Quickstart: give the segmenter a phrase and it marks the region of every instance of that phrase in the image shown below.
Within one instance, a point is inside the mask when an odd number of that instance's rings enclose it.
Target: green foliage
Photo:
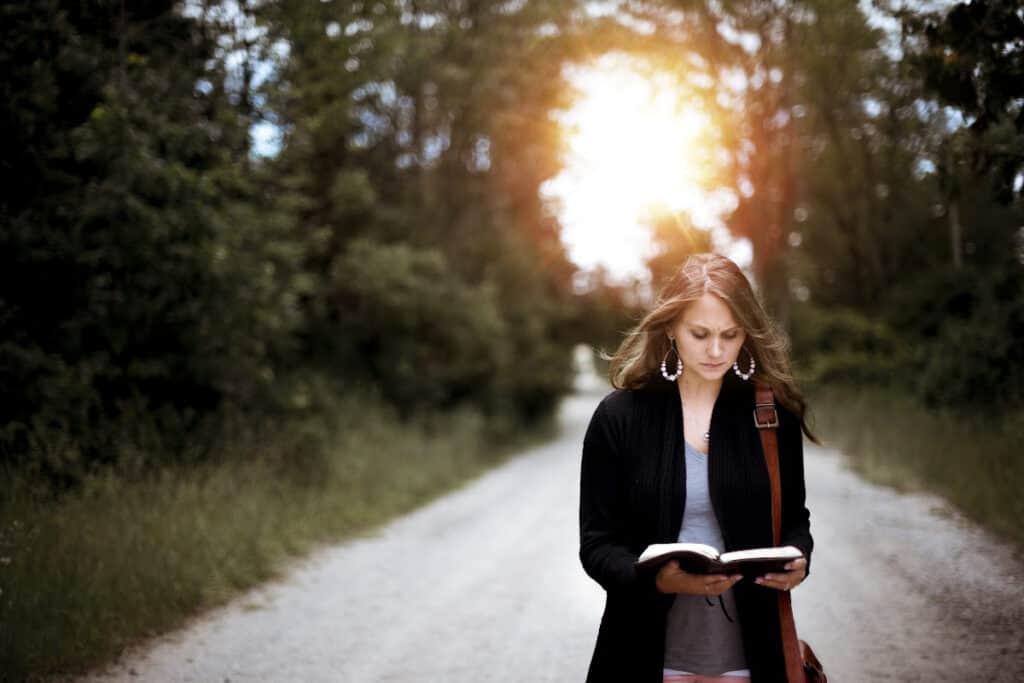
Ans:
[[[540,25],[565,22],[558,3],[511,8],[493,1],[464,6],[439,3],[418,6],[411,15],[395,7],[334,4],[284,3],[263,9],[261,16],[272,38],[288,42],[290,55],[266,90],[279,118],[287,124],[284,150],[269,164],[278,174],[277,184],[305,198],[296,211],[297,222],[315,238],[306,264],[317,285],[304,301],[307,319],[303,355],[346,380],[370,383],[406,412],[470,401],[490,411],[541,417],[569,387],[573,338],[566,328],[572,307],[570,287],[572,269],[558,240],[557,226],[538,198],[538,186],[558,171],[554,121],[545,114],[564,98],[559,52],[567,49],[554,37],[536,33]],[[415,26],[415,12],[429,13],[430,19]]]
[[[528,415],[540,420],[570,384],[571,269],[557,237],[557,227],[536,196],[538,185],[557,171],[554,125],[544,114],[563,93],[554,36],[520,39],[557,15],[557,8],[423,7],[435,20],[412,28],[400,7],[307,2],[233,6],[217,3],[6,3],[2,9],[3,120],[9,125],[6,160],[18,171],[5,188],[0,208],[0,454],[24,470],[70,485],[101,464],[155,466],[157,460],[200,462],[215,452],[215,446],[152,449],[139,465],[134,453],[163,431],[217,433],[217,423],[248,414],[253,420],[307,410],[292,400],[309,375],[385,397],[403,416],[469,404],[494,414]],[[272,122],[282,137],[271,159],[254,157],[250,148],[251,125]],[[124,448],[133,425],[151,425],[138,448]],[[544,71],[551,77],[540,88],[531,76]]]
[[[553,413],[560,398],[571,389],[573,377],[572,350],[579,341],[578,331],[573,328],[573,320],[578,308],[577,302],[571,300],[565,284],[559,281],[558,268],[563,265],[564,255],[550,256],[552,264],[536,256],[536,244],[530,239],[511,235],[498,249],[503,257],[494,259],[489,275],[496,283],[500,306],[505,322],[505,332],[502,338],[487,340],[497,349],[502,362],[500,372],[495,376],[487,406],[490,412],[510,414],[528,420],[536,420]]]
[[[204,97],[195,84],[205,77],[210,46],[192,36],[199,28],[167,2],[127,8],[111,3],[88,6],[54,3],[47,19],[19,17],[20,7],[5,4],[5,11],[20,21],[3,23],[11,45],[4,118],[14,123],[11,146],[20,173],[2,197],[0,332],[4,450],[8,457],[28,457],[36,432],[65,432],[74,443],[64,461],[110,461],[109,439],[102,429],[128,403],[202,414],[215,408],[224,397],[250,395],[262,381],[260,372],[238,372],[260,366],[288,334],[285,324],[274,330],[260,323],[266,309],[243,306],[266,289],[258,282],[243,282],[217,263],[229,257],[231,245],[243,240],[236,225],[227,233],[228,193],[238,188],[226,171],[225,144],[234,133],[216,113],[227,104],[216,90]],[[33,113],[19,96],[41,80],[49,85],[36,95],[45,98],[45,111]],[[251,343],[236,346],[223,343],[244,333]]]
[[[490,386],[490,377],[500,369],[506,335],[493,286],[469,287],[451,269],[441,251],[417,249],[406,245],[380,245],[360,238],[350,243],[342,257],[335,262],[331,275],[331,300],[337,307],[339,337],[335,341],[338,351],[338,364],[346,373],[363,372],[365,381],[378,387],[383,396],[406,412],[414,408],[449,407],[463,400],[480,400]]]
[[[933,276],[918,285],[916,300],[905,296],[902,309],[907,329],[922,341],[912,367],[918,368],[917,380],[913,385],[930,405],[959,406],[970,412],[1007,411],[1024,404],[1024,351],[1017,342],[1024,331],[1024,281],[1019,268],[1010,267],[993,272],[971,271]]]
[[[872,384],[884,384],[892,380],[905,360],[901,356],[901,347],[891,329],[884,322],[851,309],[826,308],[805,305],[795,307],[791,324],[791,335],[794,356],[797,360],[799,373],[804,381],[822,385],[837,382]]]
[[[967,151],[972,168],[977,172],[991,176],[995,182],[995,196],[1005,202],[1021,198],[1021,188],[1015,184],[1024,166],[1024,109],[1021,104],[1024,93],[1024,19],[1021,15],[1019,3],[1012,0],[972,0],[958,3],[942,14],[918,16],[907,10],[901,12],[907,32],[918,43],[911,58],[923,76],[926,86],[944,103],[958,109],[966,119],[972,140]]]
[[[894,387],[919,397],[925,405],[959,409],[966,414],[989,412],[1007,413],[1024,404],[1024,357],[1016,341],[1024,331],[1024,281],[1019,268],[1011,265],[1002,268],[933,271],[893,286],[884,303],[869,315],[853,310],[807,305],[796,307],[792,327],[795,354],[805,380],[821,386],[833,382]]]
[[[0,601],[0,616],[34,625],[13,636],[35,653],[36,629],[61,628],[65,603],[48,604],[48,572],[100,589],[70,593],[74,649],[54,655],[81,662],[125,635],[174,623],[167,615],[264,576],[307,518],[378,520],[368,506],[379,482],[399,482],[403,510],[473,464],[466,461],[484,427],[543,420],[570,386],[571,347],[587,340],[612,351],[635,321],[644,283],[614,285],[600,272],[580,276],[559,241],[559,225],[537,190],[559,171],[562,144],[552,112],[568,104],[564,65],[614,47],[633,50],[679,71],[723,125],[716,137],[737,203],[726,227],[753,244],[755,278],[774,314],[789,321],[802,372],[820,384],[899,385],[932,405],[1016,413],[1024,400],[1022,217],[1017,185],[1022,159],[1020,12],[1007,0],[973,0],[940,16],[903,12],[905,59],[884,50],[859,2],[657,1],[619,5],[616,15],[592,22],[580,1],[417,3],[8,1],[0,5],[0,123],[5,131],[0,195],[0,460],[21,493],[0,496],[3,515],[30,509],[43,537],[74,540],[71,556],[47,547],[17,569],[40,577],[16,611]],[[656,226],[655,283],[689,252],[710,247],[710,235],[668,222]],[[181,552],[180,592],[164,593],[161,574],[120,547],[105,564],[104,551],[122,537],[144,549],[151,541]],[[156,594],[155,613],[121,629],[122,615],[102,610]],[[341,446],[325,420],[363,419],[366,400],[378,411]],[[252,145],[255,125],[272,125],[281,142],[266,157]],[[108,520],[94,539],[70,526],[79,516]],[[453,411],[454,440],[430,440],[449,428],[437,411]],[[226,494],[239,502],[230,511],[207,505]],[[399,455],[378,452],[399,431]]]
[[[0,468],[0,679],[13,681],[79,673],[110,659],[139,639],[182,626],[197,612],[222,604],[243,590],[287,569],[289,558],[323,544],[358,535],[470,479],[525,445],[550,435],[548,429],[486,419],[478,410],[466,408],[401,424],[392,407],[361,394],[314,393],[321,412],[298,419],[237,422],[223,434],[219,460],[196,467],[159,465],[130,477],[107,470],[94,473],[55,503],[37,481]],[[147,460],[161,462],[156,451]],[[163,439],[172,434],[160,428]]]

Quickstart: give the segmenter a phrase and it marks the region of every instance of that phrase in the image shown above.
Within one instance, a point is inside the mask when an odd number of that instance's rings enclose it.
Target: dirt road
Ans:
[[[529,452],[454,493],[382,529],[373,536],[321,551],[295,567],[287,578],[250,593],[181,631],[148,645],[86,681],[199,681],[464,682],[583,681],[596,630],[604,593],[584,575],[577,559],[577,513],[579,454],[584,428],[604,389],[590,384],[562,405],[560,438]],[[808,500],[817,545],[812,576],[793,593],[798,627],[822,657],[834,683],[979,681],[1007,683],[1024,680],[1024,560],[964,520],[936,497],[902,494],[863,483],[846,469],[837,452],[808,447],[806,457]]]

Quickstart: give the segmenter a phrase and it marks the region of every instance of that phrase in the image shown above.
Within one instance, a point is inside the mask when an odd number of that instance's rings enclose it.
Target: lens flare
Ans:
[[[549,183],[544,192],[560,203],[564,239],[574,260],[585,267],[600,263],[617,273],[636,271],[650,251],[650,233],[642,226],[660,214],[685,214],[694,224],[711,227],[722,208],[708,188],[718,175],[714,154],[715,126],[696,95],[685,93],[676,77],[665,73],[648,73],[623,60],[605,60],[576,73],[571,80],[579,93],[572,107],[560,117],[566,137],[563,172]]]

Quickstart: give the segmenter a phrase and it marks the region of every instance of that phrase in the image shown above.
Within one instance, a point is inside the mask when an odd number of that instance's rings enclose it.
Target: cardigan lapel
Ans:
[[[770,518],[770,499],[766,499],[767,471],[758,433],[753,421],[753,391],[751,386],[736,378],[727,375],[713,412],[711,424],[711,448],[709,454],[709,494],[726,546],[723,550],[771,545],[771,536],[764,537],[765,526],[762,520]],[[750,516],[755,509],[763,512]]]
[[[738,431],[740,426],[736,422],[737,402],[738,396],[727,376],[724,381],[713,409],[709,429],[710,437],[708,459],[708,487],[710,500],[726,547],[719,549],[725,552],[730,546],[730,536],[725,514],[726,498],[723,494],[724,481],[739,464],[736,460]]]
[[[681,529],[686,497],[686,472],[684,452],[684,442],[681,400],[677,386],[673,384],[670,390],[664,392],[665,398],[662,405],[663,429],[662,449],[659,459],[661,467],[660,480],[661,480],[659,514],[658,535],[661,542],[669,543],[676,542]]]
[[[709,429],[710,435],[708,472],[711,503],[727,546],[723,551],[732,546],[727,489],[734,493],[749,491],[753,481],[767,477],[756,431],[752,421],[753,395],[749,385],[727,375],[714,406]],[[652,413],[659,417],[652,426],[660,427],[661,435],[660,441],[653,435],[646,447],[657,454],[650,462],[657,499],[655,515],[656,542],[668,543],[677,541],[685,508],[686,496],[686,476],[682,406],[677,386],[673,385],[666,390],[659,387],[653,392]]]

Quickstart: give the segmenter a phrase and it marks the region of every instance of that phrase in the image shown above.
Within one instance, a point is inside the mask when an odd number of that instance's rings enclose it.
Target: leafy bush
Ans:
[[[1024,349],[1019,342],[1024,336],[1024,269],[1017,266],[991,272],[975,272],[962,279],[971,286],[963,285],[953,296],[935,297],[947,302],[946,315],[929,323],[934,326],[935,334],[922,345],[919,359],[920,371],[917,384],[919,394],[931,405],[957,406],[975,410],[1004,412],[1024,404]]]
[[[798,308],[792,324],[795,356],[806,380],[821,383],[837,381],[885,386],[899,386],[929,405],[1006,413],[1024,404],[1024,349],[1016,342],[1024,336],[1024,268],[1015,263],[998,269],[966,268],[955,271],[932,271],[893,287],[885,302],[881,302],[875,318],[851,310],[828,310],[807,306]]]
[[[873,384],[884,384],[891,381],[894,371],[899,368],[902,357],[891,330],[883,320],[870,318],[865,314],[849,309],[827,309],[807,305],[796,308],[791,323],[791,334],[795,363],[805,382],[826,383],[838,381]]]
[[[353,240],[331,271],[331,299],[343,338],[334,341],[339,352],[338,367],[349,369],[349,374],[378,387],[381,395],[407,413],[416,408],[449,406],[463,400],[478,399],[487,392],[507,350],[504,324],[492,285],[470,287],[450,269],[443,254],[437,249],[420,249],[404,244],[380,244],[367,239]]]

